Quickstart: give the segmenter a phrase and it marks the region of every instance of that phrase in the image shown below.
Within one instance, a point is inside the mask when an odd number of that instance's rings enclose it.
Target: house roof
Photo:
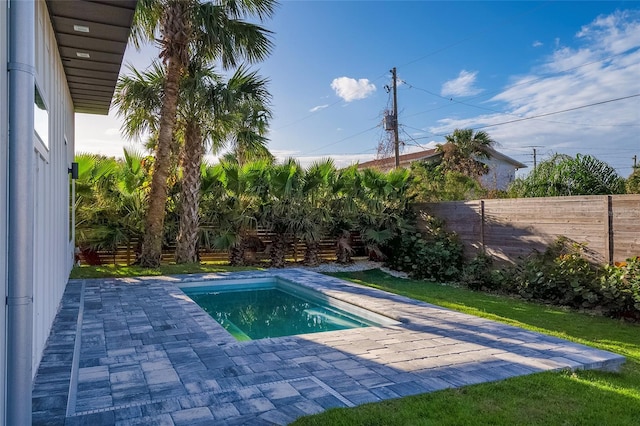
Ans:
[[[400,165],[404,165],[434,157],[441,155],[435,149],[431,149],[413,153],[405,154],[399,156],[399,161]],[[385,157],[387,158],[377,159],[357,164],[359,169],[372,168],[391,168],[395,166],[395,157]]]
[[[434,159],[442,154],[434,149],[430,149],[422,151],[401,155],[399,157],[400,166],[405,166],[410,164],[413,162],[429,159]],[[386,158],[378,159],[357,164],[359,169],[372,168],[378,168],[382,169],[393,168],[395,165],[395,157],[388,157]],[[517,169],[527,168],[526,165],[491,148],[486,148],[491,158],[499,159],[513,165]]]
[[[127,43],[136,6],[138,0],[99,0],[95,1],[79,0],[72,1],[62,0],[46,0],[58,47],[74,106],[74,112],[90,113],[107,115],[108,113]]]

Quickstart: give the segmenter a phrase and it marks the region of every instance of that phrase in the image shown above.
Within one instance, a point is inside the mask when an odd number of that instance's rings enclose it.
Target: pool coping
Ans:
[[[70,281],[34,383],[34,424],[75,424],[89,421],[98,424],[143,424],[149,422],[183,424],[216,420],[216,424],[286,424],[298,417],[334,407],[354,405],[539,372],[567,369],[618,369],[626,359],[620,355],[454,311],[394,294],[302,269],[292,269],[154,277]],[[178,288],[180,283],[231,278],[278,277],[397,320],[401,324],[238,342]]]

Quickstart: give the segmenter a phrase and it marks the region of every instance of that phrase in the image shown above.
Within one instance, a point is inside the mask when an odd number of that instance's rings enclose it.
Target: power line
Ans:
[[[469,98],[469,100],[473,100],[485,98],[491,95],[509,90],[516,87],[533,83],[550,77],[556,75],[558,75],[590,65],[609,60],[616,57],[624,55],[632,51],[637,49],[637,47],[633,47],[622,52],[602,58],[598,60],[588,62],[575,66],[551,73],[543,74],[538,77],[512,84],[503,89],[486,92],[481,95]],[[441,99],[475,108],[482,109],[494,112],[503,113],[492,109],[463,102],[450,97],[445,97],[426,89],[413,86],[409,83],[406,84],[410,87],[427,93]],[[449,104],[412,114],[406,117],[407,118],[445,108],[451,104]],[[597,127],[601,126],[606,127],[610,127],[610,125],[598,125],[588,124],[590,127]],[[564,123],[558,122],[561,124],[572,124],[585,126],[587,124],[577,123]],[[635,125],[630,125],[630,127],[635,127]]]
[[[547,113],[540,114],[533,116],[526,117],[493,124],[473,127],[474,130],[482,129],[486,128],[495,127],[502,125],[510,124],[534,119],[547,116],[563,113],[595,106],[619,101],[633,98],[640,97],[640,94],[631,95],[588,104],[556,111]],[[443,136],[446,134],[440,134],[436,136]],[[423,139],[422,137],[417,139]]]
[[[346,137],[335,142],[325,145],[324,145],[313,150],[306,152],[308,153],[312,153],[327,147],[332,146],[344,141],[363,134],[368,132],[381,126],[381,124],[377,124],[377,125],[352,135]]]

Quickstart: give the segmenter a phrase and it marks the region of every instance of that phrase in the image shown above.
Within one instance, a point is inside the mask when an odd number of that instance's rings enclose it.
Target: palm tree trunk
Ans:
[[[176,117],[179,81],[182,71],[181,61],[173,57],[168,60],[166,80],[164,88],[164,97],[159,126],[159,132],[156,147],[152,181],[149,196],[149,203],[145,220],[145,229],[140,260],[140,266],[155,268],[159,266],[161,261],[165,213],[165,206],[167,198],[167,181],[169,173],[171,160],[171,146]]]
[[[272,244],[270,255],[271,259],[271,267],[276,268],[282,268],[285,266],[286,248],[286,236],[283,234],[279,234],[277,233],[273,235]]]
[[[176,251],[176,263],[193,263],[198,262],[197,250],[197,246],[199,226],[199,218],[200,168],[204,149],[200,130],[198,126],[190,122],[186,127],[182,169],[183,173],[181,191],[180,220]]]
[[[336,246],[336,257],[337,262],[343,264],[347,264],[352,262],[351,255],[353,251],[351,244],[351,237],[349,231],[343,231],[338,238]]]
[[[306,248],[303,263],[307,266],[318,266],[320,263],[320,243],[317,241],[306,241]]]

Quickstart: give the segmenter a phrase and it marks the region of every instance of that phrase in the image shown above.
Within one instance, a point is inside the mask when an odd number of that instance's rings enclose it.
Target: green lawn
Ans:
[[[538,374],[491,383],[368,404],[348,409],[333,409],[320,414],[299,419],[293,425],[525,425],[640,425],[640,325],[625,323],[615,320],[478,292],[428,282],[397,279],[376,270],[371,271],[331,274],[338,277],[467,313],[545,333],[621,354],[629,358],[620,373],[586,371]]]
[[[217,264],[213,263],[209,264],[204,263],[202,264],[164,264],[159,268],[155,269],[136,266],[114,265],[92,266],[75,266],[71,272],[70,278],[87,279],[94,278],[149,276],[174,275],[196,273],[231,272],[259,269],[252,267],[233,267],[222,264]]]

